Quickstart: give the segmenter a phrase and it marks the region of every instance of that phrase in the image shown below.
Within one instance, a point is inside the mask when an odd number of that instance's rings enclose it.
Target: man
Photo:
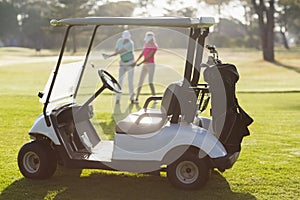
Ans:
[[[118,39],[116,43],[115,52],[111,54],[103,54],[103,56],[106,60],[108,58],[119,54],[120,56],[120,60],[119,65],[120,63],[119,72],[119,83],[122,88],[123,82],[123,81],[126,71],[128,74],[128,79],[129,91],[130,99],[131,103],[134,103],[134,90],[133,86],[134,66],[134,53],[133,55],[134,47],[134,43],[131,39],[131,35],[129,31],[127,30],[126,30],[122,33],[122,37]],[[116,96],[116,104],[120,103],[121,94],[119,92]]]

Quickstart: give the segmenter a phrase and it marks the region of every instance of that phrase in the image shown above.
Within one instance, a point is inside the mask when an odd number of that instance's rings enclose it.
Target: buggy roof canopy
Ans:
[[[56,26],[71,26],[94,25],[123,25],[146,26],[152,26],[175,27],[180,27],[187,28],[191,27],[200,28],[207,28],[214,25],[215,21],[213,17],[202,17],[198,18],[180,17],[145,17],[141,18],[133,17],[87,17],[85,18],[71,18],[58,20],[54,19],[50,21],[51,25]]]

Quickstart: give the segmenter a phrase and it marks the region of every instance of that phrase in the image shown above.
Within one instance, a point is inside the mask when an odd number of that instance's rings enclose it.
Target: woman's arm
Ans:
[[[156,52],[156,50],[151,50],[147,56],[148,57],[144,58],[144,60],[137,65],[140,65],[145,62],[146,62],[152,57],[153,57]],[[137,61],[138,61],[138,60],[137,59]]]
[[[134,66],[137,64],[137,63],[141,58],[143,56],[144,50],[139,54],[139,55],[135,62],[131,65]]]

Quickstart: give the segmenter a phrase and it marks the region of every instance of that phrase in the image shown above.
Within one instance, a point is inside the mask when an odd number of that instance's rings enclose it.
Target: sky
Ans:
[[[213,6],[207,6],[203,1],[199,4],[196,3],[196,0],[185,0],[181,2],[185,2],[182,4],[178,3],[173,5],[168,9],[177,9],[181,7],[195,7],[195,5],[199,5],[197,16],[194,17],[205,16],[210,16],[214,17],[218,20],[217,8]],[[223,8],[221,12],[222,17],[228,18],[232,18],[232,17],[240,20],[244,18],[244,12],[243,8],[240,4],[240,1],[233,1],[228,5],[224,7]],[[164,8],[170,6],[164,1],[160,0],[156,0],[153,7],[151,7],[151,13],[148,14],[151,16],[162,16],[164,12]],[[137,9],[134,14],[138,16],[141,12],[141,10]],[[132,0],[132,2],[136,3],[139,1],[137,0]]]

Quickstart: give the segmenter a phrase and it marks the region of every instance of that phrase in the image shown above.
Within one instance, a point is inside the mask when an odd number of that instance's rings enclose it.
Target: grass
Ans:
[[[37,92],[42,90],[47,78],[53,67],[55,61],[9,64],[0,66],[0,178],[0,199],[113,199],[222,199],[292,199],[300,199],[300,141],[299,137],[300,129],[300,102],[299,73],[296,69],[300,60],[299,51],[289,53],[278,51],[278,61],[291,68],[280,66],[261,61],[259,53],[252,51],[240,51],[232,53],[225,48],[222,56],[237,65],[241,78],[238,84],[238,96],[240,104],[256,121],[250,126],[251,136],[245,138],[242,144],[242,151],[239,159],[231,169],[223,173],[214,171],[208,184],[201,191],[184,191],[175,189],[170,185],[165,176],[159,177],[129,173],[95,170],[72,170],[59,168],[51,179],[43,181],[34,181],[23,178],[18,169],[16,158],[20,147],[29,140],[27,133],[37,116],[42,110],[42,106],[38,101]],[[105,133],[112,133],[114,129],[114,119],[122,116],[112,116],[113,102],[113,97],[107,93],[98,105],[97,119]],[[22,49],[15,49],[13,54],[17,61],[22,56],[33,59],[37,58],[30,50]],[[136,107],[128,107],[127,100],[125,96],[120,108],[123,116],[130,110],[139,109]],[[6,60],[5,51],[0,48],[0,58]],[[148,88],[143,88],[142,92],[149,93]],[[143,94],[142,99],[147,97]]]

